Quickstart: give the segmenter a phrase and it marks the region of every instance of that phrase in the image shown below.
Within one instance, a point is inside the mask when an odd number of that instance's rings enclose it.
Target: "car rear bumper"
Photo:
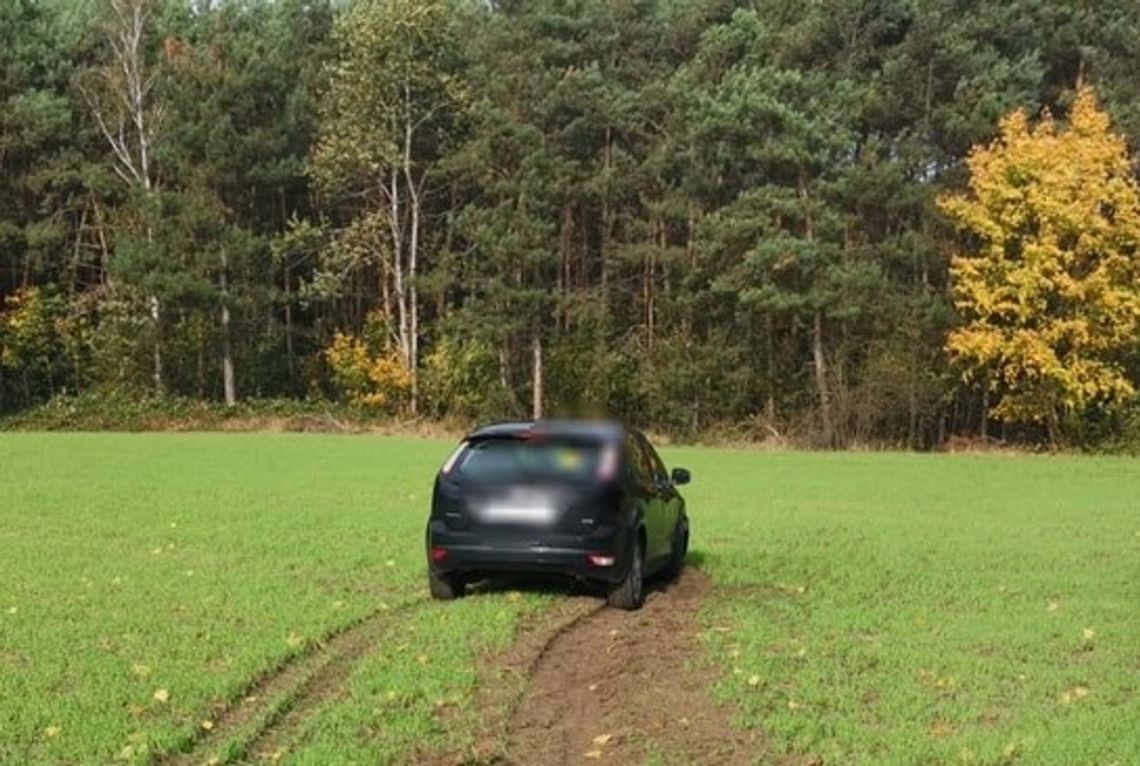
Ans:
[[[624,578],[629,564],[624,530],[616,529],[607,535],[559,536],[557,540],[507,541],[500,542],[483,540],[474,535],[454,531],[439,523],[431,523],[428,532],[428,564],[439,574],[463,573],[475,575],[501,573],[564,575],[616,584]],[[591,556],[613,557],[613,565],[602,566],[591,560]],[[444,551],[439,560],[433,560],[432,551]]]

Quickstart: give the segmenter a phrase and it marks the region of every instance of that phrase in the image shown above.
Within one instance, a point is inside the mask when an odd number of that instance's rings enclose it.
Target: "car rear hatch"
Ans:
[[[540,546],[563,547],[595,535],[612,523],[617,503],[617,487],[614,480],[618,464],[616,445],[598,440],[576,436],[527,434],[481,438],[467,441],[442,470],[435,500],[436,516],[442,518],[450,529],[470,534],[473,543],[491,546]]]

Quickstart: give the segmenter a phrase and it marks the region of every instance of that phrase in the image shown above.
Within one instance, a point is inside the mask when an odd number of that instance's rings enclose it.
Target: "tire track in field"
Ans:
[[[754,734],[731,728],[725,711],[711,701],[708,690],[717,674],[702,657],[696,642],[700,629],[696,613],[712,587],[707,577],[690,566],[674,582],[661,584],[638,612],[604,609],[557,637],[535,665],[526,694],[511,720],[507,762],[519,764],[578,764],[602,761],[626,764],[643,763],[652,752],[669,763],[738,766],[756,763],[764,754],[763,742]]]
[[[427,599],[416,599],[390,607],[380,608],[327,634],[273,669],[257,677],[235,699],[211,712],[212,728],[202,728],[184,744],[180,751],[168,753],[152,760],[153,766],[201,766],[269,756],[284,746],[300,725],[325,702],[339,692],[350,673],[380,638],[393,619],[426,605]]]
[[[473,746],[462,752],[417,753],[407,762],[421,766],[494,766],[510,763],[503,758],[510,736],[510,724],[536,669],[555,641],[606,608],[606,600],[591,596],[568,595],[550,608],[525,616],[511,645],[502,655],[489,657],[479,675],[476,707],[482,716],[482,728]]]
[[[706,575],[690,567],[673,583],[658,583],[641,610],[632,613],[605,607],[602,600],[573,600],[549,613],[541,625],[524,629],[509,652],[497,661],[499,673],[481,679],[480,710],[488,711],[484,735],[470,752],[445,754],[413,761],[434,766],[557,766],[598,763],[641,764],[653,754],[666,764],[741,766],[773,761],[761,734],[732,728],[727,711],[713,703],[708,693],[717,673],[696,644],[700,628],[696,613],[712,587]]]

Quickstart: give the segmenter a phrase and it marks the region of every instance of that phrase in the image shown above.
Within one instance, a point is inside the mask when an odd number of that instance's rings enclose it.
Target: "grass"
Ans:
[[[0,512],[0,730],[0,763],[146,763],[154,754],[183,748],[211,715],[214,705],[241,697],[252,678],[302,652],[330,632],[379,608],[409,605],[370,663],[389,663],[391,683],[381,689],[362,684],[360,693],[377,696],[358,707],[384,726],[339,748],[345,761],[370,753],[394,753],[413,741],[446,742],[450,736],[433,715],[436,699],[464,700],[470,695],[472,656],[482,647],[507,641],[517,616],[551,597],[495,594],[449,607],[426,604],[421,540],[432,471],[452,447],[448,443],[377,438],[240,435],[18,435],[0,436],[0,465],[4,486]],[[426,624],[443,621],[462,625],[457,643],[425,648]],[[318,737],[311,747],[315,759],[324,751]]]
[[[735,708],[741,725],[763,727],[783,752],[818,755],[827,763],[892,764],[1140,764],[1140,628],[1136,568],[1140,545],[1140,471],[1132,459],[854,454],[822,455],[722,453],[712,462],[706,453],[686,450],[673,455],[697,468],[692,522],[719,594],[710,610],[709,648],[728,671],[718,691]]]
[[[479,723],[471,702],[479,656],[508,642],[522,614],[547,606],[556,595],[494,592],[444,606],[425,601],[421,534],[432,474],[452,446],[446,441],[302,435],[0,434],[0,763],[149,763],[157,753],[186,748],[219,705],[241,699],[257,675],[307,652],[327,634],[386,607],[394,614],[336,696],[305,723],[283,763],[388,763],[424,749],[465,746]],[[687,491],[697,549],[716,586],[706,610],[705,648],[725,670],[717,691],[743,726],[761,726],[778,751],[819,756],[827,763],[1140,764],[1140,624],[1135,561],[1140,553],[1140,470],[1128,459],[773,453],[679,448],[666,451],[666,460],[692,468],[696,481]]]

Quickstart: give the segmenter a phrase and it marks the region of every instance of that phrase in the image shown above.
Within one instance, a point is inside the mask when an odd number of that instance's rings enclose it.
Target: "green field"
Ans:
[[[312,649],[323,637],[370,614],[391,612],[370,651],[283,750],[281,762],[313,764],[397,762],[425,749],[462,747],[479,725],[472,703],[479,657],[509,643],[521,616],[551,606],[556,594],[495,592],[448,604],[428,604],[423,586],[422,531],[432,475],[451,444],[383,438],[262,435],[0,435],[0,764],[150,763],[195,741],[220,707],[245,696],[255,678]],[[779,453],[681,448],[664,450],[667,461],[693,469],[694,483],[687,489],[697,560],[716,585],[702,615],[705,649],[724,669],[714,694],[726,701],[740,726],[761,727],[776,751],[821,757],[825,763],[1140,764],[1140,511],[1140,464],[1127,459]],[[241,759],[240,747],[219,755]]]

